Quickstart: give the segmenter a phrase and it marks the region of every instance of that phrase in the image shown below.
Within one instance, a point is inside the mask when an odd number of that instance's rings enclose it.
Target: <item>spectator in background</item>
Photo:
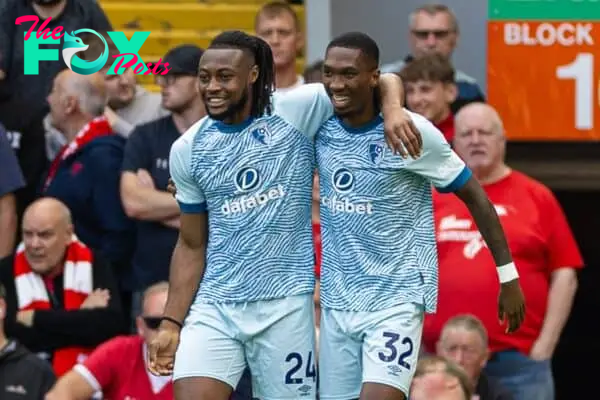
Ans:
[[[492,353],[485,372],[511,391],[516,400],[544,399],[551,400],[555,397],[550,361],[570,312],[577,285],[576,270],[583,266],[583,261],[562,209],[550,190],[538,182],[508,167],[504,162],[506,142],[501,119],[493,108],[483,103],[466,105],[455,117],[456,134],[454,140],[455,151],[463,158],[483,187],[494,206],[502,224],[518,270],[526,304],[526,316],[520,329],[509,335],[498,321],[497,304],[499,284],[493,259],[465,206],[455,196],[433,192],[439,262],[439,284],[438,307],[436,313],[425,316],[424,343],[430,351],[434,348],[442,327],[452,316],[465,313],[473,314],[481,320],[487,330]]]
[[[468,377],[462,369],[451,361],[439,356],[426,356],[419,360],[411,386],[410,393],[410,400],[477,400],[472,398],[472,391],[470,382]]]
[[[128,68],[121,75],[108,74],[110,68],[115,60],[114,56],[121,53],[105,31],[103,35],[107,42],[109,55],[107,64],[99,73],[104,76],[108,99],[108,106],[104,112],[114,129],[118,133],[128,137],[136,125],[150,122],[167,115],[168,111],[161,107],[161,98],[159,94],[146,91],[142,86],[138,85],[132,68]],[[83,53],[86,59],[91,61],[97,59],[104,50],[104,43],[95,35],[89,35],[89,40],[84,40],[90,47]]]
[[[257,14],[255,20],[255,31],[257,35],[268,43],[271,48],[274,60],[276,79],[275,78],[276,90],[280,92],[288,91],[305,83],[304,78],[296,73],[296,60],[297,54],[303,49],[304,41],[299,19],[292,6],[283,1],[275,1],[263,5]]]
[[[0,261],[0,281],[6,289],[6,308],[5,327],[7,335],[15,339],[32,351],[51,359],[56,375],[60,376],[69,370],[78,362],[83,360],[97,345],[121,332],[123,327],[119,295],[111,269],[100,257],[74,236],[70,212],[64,204],[53,198],[44,198],[33,202],[25,212],[23,220],[23,241],[13,255]]]
[[[203,50],[194,45],[182,45],[171,50],[164,56],[164,62],[168,62],[171,69],[168,75],[156,77],[158,84],[161,88],[162,106],[172,114],[158,120],[137,126],[132,133],[126,146],[122,169],[120,185],[121,200],[127,215],[136,221],[136,241],[132,263],[132,280],[130,290],[134,290],[133,303],[133,315],[139,314],[141,294],[147,287],[156,282],[168,280],[171,256],[178,236],[179,218],[179,207],[173,196],[166,191],[169,175],[169,153],[172,145],[180,136],[205,115],[204,107],[197,85],[198,66]]]
[[[424,116],[440,130],[448,142],[452,143],[454,135],[454,118],[451,106],[457,96],[457,89],[454,79],[454,70],[448,59],[438,54],[433,54],[424,56],[405,65],[400,74],[405,86],[407,108]]]
[[[104,113],[115,132],[127,138],[136,125],[152,121],[167,115],[168,111],[161,107],[161,98],[159,94],[149,92],[137,83],[135,74],[131,68],[126,69],[122,74],[108,74],[109,70],[114,62],[115,58],[120,52],[107,33],[102,33],[108,45],[108,61],[104,68],[99,71],[100,75],[104,77],[104,86],[106,90],[108,105],[104,108]],[[47,151],[48,158],[51,160],[55,158],[59,151],[66,143],[65,135],[53,126],[51,122],[51,116],[49,113],[44,120],[46,133]],[[105,49],[104,43],[94,34],[85,34],[80,37],[89,46],[87,50],[81,53],[81,58],[89,61],[96,60]]]
[[[4,128],[0,124],[0,158],[1,162],[0,173],[0,259],[9,256],[14,250],[18,222],[15,192],[26,185],[17,160],[6,135]]]
[[[412,54],[396,62],[382,66],[381,72],[399,72],[403,69],[405,64],[410,62],[427,54],[438,53],[450,60],[459,38],[459,26],[456,16],[448,6],[441,4],[429,4],[416,8],[409,16],[410,35],[409,40]],[[458,96],[451,106],[454,113],[464,105],[471,102],[485,101],[484,96],[475,79],[461,71],[457,70],[454,79],[458,88]]]
[[[27,105],[15,98],[11,98],[10,94],[3,92],[0,88],[0,123],[5,127],[8,140],[17,157],[26,185],[16,192],[17,214],[20,222],[24,209],[37,197],[40,181],[49,164],[45,152],[45,134],[42,119],[44,114],[23,116],[23,110],[28,109]]]
[[[52,162],[44,182],[42,191],[44,195],[58,198],[67,205],[74,218],[75,232],[84,243],[99,252],[111,262],[117,271],[129,266],[133,240],[132,236],[133,224],[126,216],[121,205],[119,190],[119,178],[125,143],[125,138],[114,134],[107,120],[103,115],[106,102],[106,94],[103,77],[99,74],[81,75],[66,69],[55,78],[53,88],[48,100],[53,125],[65,135],[66,143]]]
[[[10,102],[16,100],[28,106],[19,111],[19,115],[25,120],[47,112],[47,105],[45,99],[50,91],[53,79],[61,70],[66,68],[61,56],[57,61],[39,61],[39,73],[34,75],[24,75],[24,35],[32,26],[34,22],[25,22],[19,25],[15,25],[15,21],[19,17],[31,15],[39,17],[36,29],[45,21],[51,18],[46,26],[49,32],[59,26],[63,27],[62,32],[71,32],[83,28],[92,29],[98,31],[109,31],[113,29],[97,1],[87,0],[2,0],[0,8],[0,86],[5,86],[4,90],[12,95],[11,99],[0,103],[0,108],[8,106]],[[58,57],[60,48],[56,45],[40,45],[40,48],[49,48],[56,49]],[[29,40],[35,40],[34,33]]]
[[[59,380],[50,393],[46,396],[45,400],[86,400],[91,398],[94,393],[101,391],[106,399],[170,400],[174,398],[171,376],[153,376],[146,367],[147,344],[156,334],[156,330],[161,320],[167,299],[168,282],[161,282],[149,287],[144,293],[142,301],[142,313],[136,318],[137,334],[133,335],[116,337],[102,344],[81,364],[75,365],[73,369]]]
[[[3,322],[6,315],[6,292],[4,287],[0,282],[0,398],[3,400],[40,400],[50,390],[56,379],[50,365],[33,354],[23,346],[16,341],[7,338],[4,332]]]
[[[311,64],[306,67],[303,76],[305,83],[322,83],[322,78],[323,60],[319,60]]]
[[[478,400],[512,400],[513,396],[494,379],[487,376],[483,371],[489,355],[487,332],[481,321],[474,316],[466,314],[453,317],[443,326],[436,349],[437,354],[455,362],[462,367],[472,382],[472,389]]]

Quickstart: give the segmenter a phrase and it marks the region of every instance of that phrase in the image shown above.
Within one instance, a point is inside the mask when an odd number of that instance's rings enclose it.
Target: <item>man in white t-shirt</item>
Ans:
[[[285,2],[279,1],[275,1],[265,4],[258,12],[255,19],[255,30],[257,35],[268,43],[272,50],[275,66],[276,77],[275,82],[277,92],[285,92],[304,84],[304,77],[296,72],[296,57],[298,53],[302,48],[304,44],[304,38],[301,31],[299,19],[293,8]]]

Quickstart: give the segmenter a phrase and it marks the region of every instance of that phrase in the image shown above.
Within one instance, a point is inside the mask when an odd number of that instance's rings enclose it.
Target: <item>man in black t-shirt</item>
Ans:
[[[179,216],[179,207],[173,196],[166,191],[169,174],[169,152],[174,141],[205,114],[203,103],[197,89],[197,72],[202,50],[194,45],[183,45],[170,50],[163,59],[172,68],[166,76],[157,75],[157,84],[161,86],[162,106],[171,112],[171,115],[136,127],[129,137],[125,152],[121,178],[121,198],[127,215],[136,220],[136,242],[132,264],[132,274],[130,282],[126,282],[124,286],[133,292],[132,307],[132,315],[139,315],[140,295],[146,288],[154,283],[168,279],[170,259],[178,236]]]
[[[15,203],[15,192],[23,187],[25,183],[20,169],[3,127],[0,124],[0,224],[0,259],[6,257],[12,253],[14,249],[17,229],[17,212]]]
[[[25,104],[17,99],[11,98],[8,94],[0,92],[0,102],[6,101],[5,105],[0,107],[0,123],[4,126],[9,143],[16,155],[25,181],[25,186],[15,193],[18,219],[19,221],[26,207],[36,199],[41,179],[48,166],[49,162],[46,156],[45,141],[45,131],[43,125],[43,113],[25,118],[21,115],[21,110],[26,109]]]

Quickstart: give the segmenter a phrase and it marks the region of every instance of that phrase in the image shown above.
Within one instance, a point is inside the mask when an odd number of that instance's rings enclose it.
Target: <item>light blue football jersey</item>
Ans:
[[[364,127],[355,129],[344,126],[338,118],[332,117],[319,130],[316,140],[316,155],[320,181],[320,210],[322,242],[321,287],[321,303],[324,308],[348,311],[376,311],[411,302],[424,305],[426,312],[434,312],[437,301],[437,259],[432,202],[432,184],[442,191],[454,191],[466,183],[472,174],[462,160],[453,152],[440,131],[419,114],[409,113],[423,138],[423,151],[418,159],[405,159],[393,153],[384,140],[383,120],[379,117]]]
[[[207,212],[209,224],[206,269],[196,298],[197,302],[245,302],[279,298],[312,292],[314,288],[314,257],[311,224],[312,178],[314,171],[314,137],[320,126],[334,114],[331,103],[321,83],[302,86],[283,95],[273,94],[274,111],[272,115],[249,120],[239,125],[229,125],[205,117],[193,126],[173,144],[170,155],[170,172],[177,189],[176,197],[183,213]]]

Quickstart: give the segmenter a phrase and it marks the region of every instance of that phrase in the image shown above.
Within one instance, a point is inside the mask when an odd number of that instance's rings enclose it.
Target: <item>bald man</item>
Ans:
[[[8,336],[14,338],[33,352],[40,353],[52,363],[55,373],[59,376],[84,359],[94,347],[123,331],[124,324],[117,285],[110,267],[92,250],[74,235],[71,213],[65,204],[54,198],[41,198],[30,205],[25,211],[22,224],[22,241],[13,255],[0,261],[0,281],[6,289],[6,306],[5,329]]]
[[[513,393],[515,400],[528,399],[554,399],[554,388],[550,361],[570,311],[577,285],[576,270],[583,266],[581,255],[560,205],[550,190],[542,184],[507,166],[504,161],[506,144],[502,120],[491,106],[481,103],[474,103],[464,107],[455,117],[454,149],[470,168],[496,209],[511,249],[526,301],[526,316],[522,327],[511,335],[499,324],[496,306],[499,287],[494,275],[493,259],[472,218],[465,206],[453,196],[434,193],[434,206],[440,270],[438,311],[425,320],[424,339],[427,347],[432,351],[445,321],[458,314],[472,314],[480,319],[488,332],[491,357],[486,367],[487,374],[500,380],[501,384]]]
[[[57,198],[66,204],[73,216],[74,231],[81,240],[108,260],[116,271],[122,271],[128,266],[133,245],[132,238],[133,223],[125,214],[120,201],[119,188],[120,170],[123,158],[125,141],[121,136],[114,134],[109,123],[103,114],[106,104],[106,93],[103,77],[98,74],[80,75],[69,70],[65,70],[55,77],[51,93],[48,98],[52,123],[64,136],[66,143],[55,158],[43,183],[43,195]]]

